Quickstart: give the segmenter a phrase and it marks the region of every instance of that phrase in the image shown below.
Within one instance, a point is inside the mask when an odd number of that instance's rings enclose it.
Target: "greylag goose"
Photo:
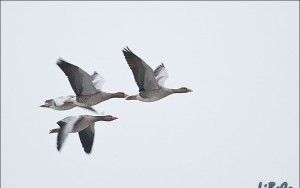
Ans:
[[[94,108],[85,106],[80,106],[80,104],[77,104],[76,97],[77,96],[69,95],[67,96],[62,96],[57,98],[46,100],[44,104],[39,107],[41,107],[50,108],[56,110],[62,111],[63,110],[68,110],[73,108],[77,106],[80,107],[85,108],[92,111],[97,113],[97,112]],[[91,76],[93,84],[95,88],[101,90],[103,83],[105,82],[103,77],[95,71],[94,72]]]
[[[63,144],[69,133],[74,133],[78,132],[81,143],[84,150],[87,154],[91,153],[93,143],[94,139],[95,130],[94,128],[95,122],[100,121],[112,121],[118,118],[110,115],[102,116],[78,115],[80,116],[70,116],[63,119],[57,122],[57,124],[61,127],[50,130],[49,134],[54,133],[58,133],[57,138],[57,150],[60,151]]]
[[[109,93],[102,91],[102,86],[105,80],[100,78],[96,78],[101,76],[96,73],[90,75],[84,71],[80,68],[74,65],[67,62],[60,58],[57,62],[57,64],[62,70],[65,74],[67,76],[72,88],[76,95],[77,106],[88,107],[92,106],[112,98],[124,98],[128,96],[125,93],[121,92],[113,93]]]
[[[192,92],[192,90],[185,87],[183,87],[176,89],[171,89],[164,87],[165,80],[168,78],[168,73],[164,65],[164,64],[159,65],[154,71],[150,66],[146,64],[143,60],[136,55],[127,47],[123,49],[123,53],[128,64],[132,72],[136,83],[139,88],[139,94],[126,97],[126,100],[137,100],[145,102],[151,102],[159,100],[169,95],[176,93],[185,93]]]
[[[97,112],[94,108],[90,107],[77,105],[76,97],[74,96],[68,95],[70,96],[62,96],[57,98],[46,100],[44,104],[39,107],[41,107],[50,108],[56,110],[62,111],[64,110],[68,110],[73,108],[77,106],[80,107],[85,108],[94,112]]]

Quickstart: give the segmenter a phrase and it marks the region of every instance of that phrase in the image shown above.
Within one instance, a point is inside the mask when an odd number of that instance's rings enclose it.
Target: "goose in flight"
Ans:
[[[99,74],[95,73],[92,75],[90,75],[77,66],[71,64],[60,58],[59,60],[58,58],[57,64],[65,74],[67,76],[71,86],[76,95],[76,104],[77,106],[86,107],[90,107],[107,100],[113,98],[124,98],[128,96],[125,93],[121,92],[113,93],[109,93],[102,91],[102,87],[104,83],[104,80]]]
[[[94,108],[86,106],[83,106],[77,103],[76,98],[76,96],[70,95],[66,96],[63,96],[52,99],[50,99],[46,100],[44,104],[39,107],[43,107],[61,111],[71,109],[77,106],[80,107],[85,108],[89,110],[97,113],[97,112]],[[101,91],[102,85],[104,82],[104,78],[95,71],[93,71],[95,72],[91,75],[93,84],[96,89],[100,89]]]
[[[84,150],[87,154],[91,153],[92,148],[94,139],[95,130],[94,128],[95,122],[100,121],[112,121],[117,119],[119,118],[110,115],[102,116],[78,115],[80,116],[70,116],[63,119],[57,122],[57,124],[61,127],[50,130],[49,134],[54,133],[58,133],[57,138],[57,150],[60,151],[63,144],[69,133],[74,133],[78,132],[81,143]]]
[[[63,96],[52,99],[50,99],[46,100],[44,104],[39,107],[51,108],[52,109],[61,111],[66,110],[72,109],[72,108],[76,107],[76,97],[71,95],[67,96]]]
[[[127,47],[123,49],[123,53],[128,64],[132,72],[136,83],[139,88],[139,94],[126,97],[126,100],[137,100],[145,102],[151,102],[159,100],[169,95],[176,93],[185,93],[192,92],[192,90],[185,87],[183,87],[176,89],[172,89],[164,87],[165,80],[168,78],[168,73],[164,65],[164,64],[159,65],[154,71],[150,66],[146,64],[143,60],[136,55]]]

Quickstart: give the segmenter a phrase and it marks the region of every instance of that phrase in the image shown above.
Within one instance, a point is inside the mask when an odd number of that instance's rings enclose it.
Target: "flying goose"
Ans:
[[[95,73],[92,75],[90,75],[84,71],[80,68],[72,64],[71,64],[60,58],[59,60],[58,58],[57,64],[62,70],[65,74],[67,76],[72,88],[76,95],[77,106],[86,107],[90,107],[97,104],[109,99],[114,98],[124,98],[128,96],[125,93],[121,92],[113,93],[109,93],[102,91],[102,85],[104,84],[104,80],[99,74]]]
[[[97,112],[94,108],[86,106],[83,106],[77,103],[76,98],[77,97],[73,96],[69,95],[70,96],[63,96],[52,99],[50,99],[46,100],[44,104],[39,107],[42,107],[49,108],[60,111],[67,110],[71,109],[77,106],[83,108],[87,109],[93,112]]]
[[[165,80],[168,78],[168,74],[167,70],[163,64],[160,65],[153,71],[151,67],[148,65],[140,58],[136,55],[127,47],[123,49],[123,53],[128,64],[133,73],[134,77],[136,83],[139,88],[139,94],[126,97],[126,100],[137,100],[145,102],[151,102],[159,100],[169,95],[176,93],[183,93],[192,92],[192,90],[185,87],[183,87],[176,89],[171,89],[164,87]]]
[[[100,121],[112,121],[119,118],[110,115],[102,116],[78,115],[80,116],[69,116],[57,122],[57,124],[61,127],[50,130],[49,134],[54,133],[58,133],[57,138],[57,150],[60,151],[63,144],[69,133],[74,133],[78,132],[79,133],[79,137],[85,152],[88,154],[91,153],[93,143],[94,139],[95,130],[94,128],[95,122]]]
[[[77,106],[80,107],[85,108],[94,112],[98,112],[93,108],[91,107],[81,106],[77,103],[76,98],[76,96],[70,95],[66,96],[62,96],[57,98],[51,99],[46,100],[44,104],[39,107],[41,107],[50,108],[56,110],[62,111],[63,110],[68,110],[73,108]],[[91,75],[93,84],[96,89],[101,89],[104,82],[104,78],[95,71],[93,71],[95,72]]]

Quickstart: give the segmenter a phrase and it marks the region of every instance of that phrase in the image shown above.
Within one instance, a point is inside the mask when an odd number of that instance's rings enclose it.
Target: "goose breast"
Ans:
[[[140,93],[137,97],[138,100],[145,102],[153,102],[161,99],[171,94],[171,93],[168,89],[164,88],[159,88],[161,89],[153,90],[147,90],[140,92]]]

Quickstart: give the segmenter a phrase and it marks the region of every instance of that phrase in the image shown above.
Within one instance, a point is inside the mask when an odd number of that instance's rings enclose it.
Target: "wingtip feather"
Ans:
[[[60,121],[57,122],[57,123],[60,127],[65,125],[67,123],[65,122],[60,120]]]
[[[126,47],[124,47],[122,51],[124,52],[122,53],[132,53],[132,52],[127,45]]]
[[[60,153],[61,147],[61,145],[57,144],[57,149]]]
[[[59,57],[57,61],[56,62],[57,66],[58,65],[62,64],[66,62],[63,58]]]

